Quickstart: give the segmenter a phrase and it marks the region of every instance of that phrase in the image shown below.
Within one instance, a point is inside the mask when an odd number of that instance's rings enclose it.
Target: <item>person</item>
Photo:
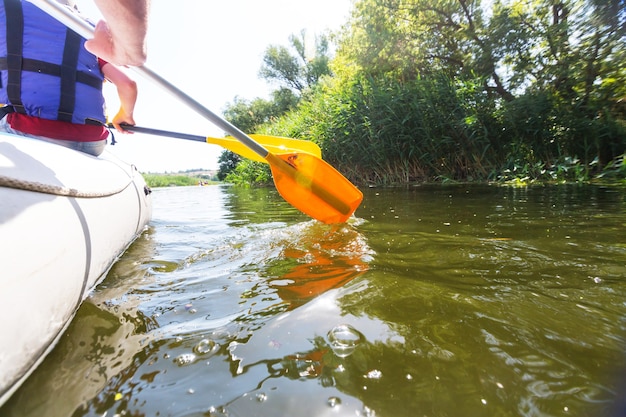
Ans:
[[[0,103],[6,104],[0,111],[0,130],[19,135],[33,137],[55,143],[96,156],[103,152],[109,135],[104,110],[103,82],[107,80],[115,85],[120,99],[120,108],[113,118],[112,123],[120,132],[127,133],[120,125],[124,123],[134,125],[134,110],[137,97],[137,84],[119,68],[93,55],[83,47],[85,40],[29,2],[21,0],[0,0],[0,16],[5,18],[0,23]],[[68,0],[57,0],[61,3],[71,5]]]
[[[146,39],[148,24],[149,0],[94,0],[105,19],[96,24],[93,39],[87,40],[85,46],[88,51],[111,63],[122,66],[140,66],[144,64],[147,58],[147,48]]]

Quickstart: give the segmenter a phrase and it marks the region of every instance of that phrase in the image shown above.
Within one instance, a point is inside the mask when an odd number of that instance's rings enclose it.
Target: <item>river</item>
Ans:
[[[1,410],[2,417],[129,416],[291,416],[414,417],[421,416],[622,416],[626,411],[626,189],[584,185],[509,187],[480,185],[442,185],[395,189],[364,189],[364,201],[348,224],[331,226],[315,222],[290,207],[274,191],[215,186],[156,189],[153,193],[155,214],[148,230],[132,245],[80,309],[58,346]]]

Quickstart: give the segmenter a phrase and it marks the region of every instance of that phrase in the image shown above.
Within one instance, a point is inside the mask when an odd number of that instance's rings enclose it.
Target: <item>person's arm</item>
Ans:
[[[93,39],[88,40],[85,44],[86,49],[95,55],[113,64],[124,66],[128,65],[135,66],[140,66],[144,64],[147,58],[147,52],[146,39],[148,24],[149,0],[94,0],[104,17],[104,21],[100,21],[95,28]]]
[[[120,101],[120,109],[114,117],[111,122],[117,130],[123,133],[132,133],[121,128],[120,123],[126,123],[134,126],[135,123],[133,115],[138,94],[137,83],[119,68],[109,63],[104,63],[101,68],[105,78],[116,86],[117,91]]]

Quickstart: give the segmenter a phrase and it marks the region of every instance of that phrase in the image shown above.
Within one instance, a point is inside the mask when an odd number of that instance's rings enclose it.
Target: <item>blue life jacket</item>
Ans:
[[[50,120],[57,120],[79,124],[105,124],[104,103],[102,88],[104,77],[100,69],[97,57],[87,51],[84,47],[85,40],[37,7],[27,1],[15,0],[0,0],[0,103],[11,105],[16,112]]]

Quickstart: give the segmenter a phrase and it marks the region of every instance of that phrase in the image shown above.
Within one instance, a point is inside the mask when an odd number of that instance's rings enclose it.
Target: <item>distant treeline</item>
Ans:
[[[180,186],[191,186],[215,184],[218,182],[213,179],[209,179],[204,176],[198,176],[179,174],[164,174],[144,173],[143,176],[148,186],[152,188]]]

